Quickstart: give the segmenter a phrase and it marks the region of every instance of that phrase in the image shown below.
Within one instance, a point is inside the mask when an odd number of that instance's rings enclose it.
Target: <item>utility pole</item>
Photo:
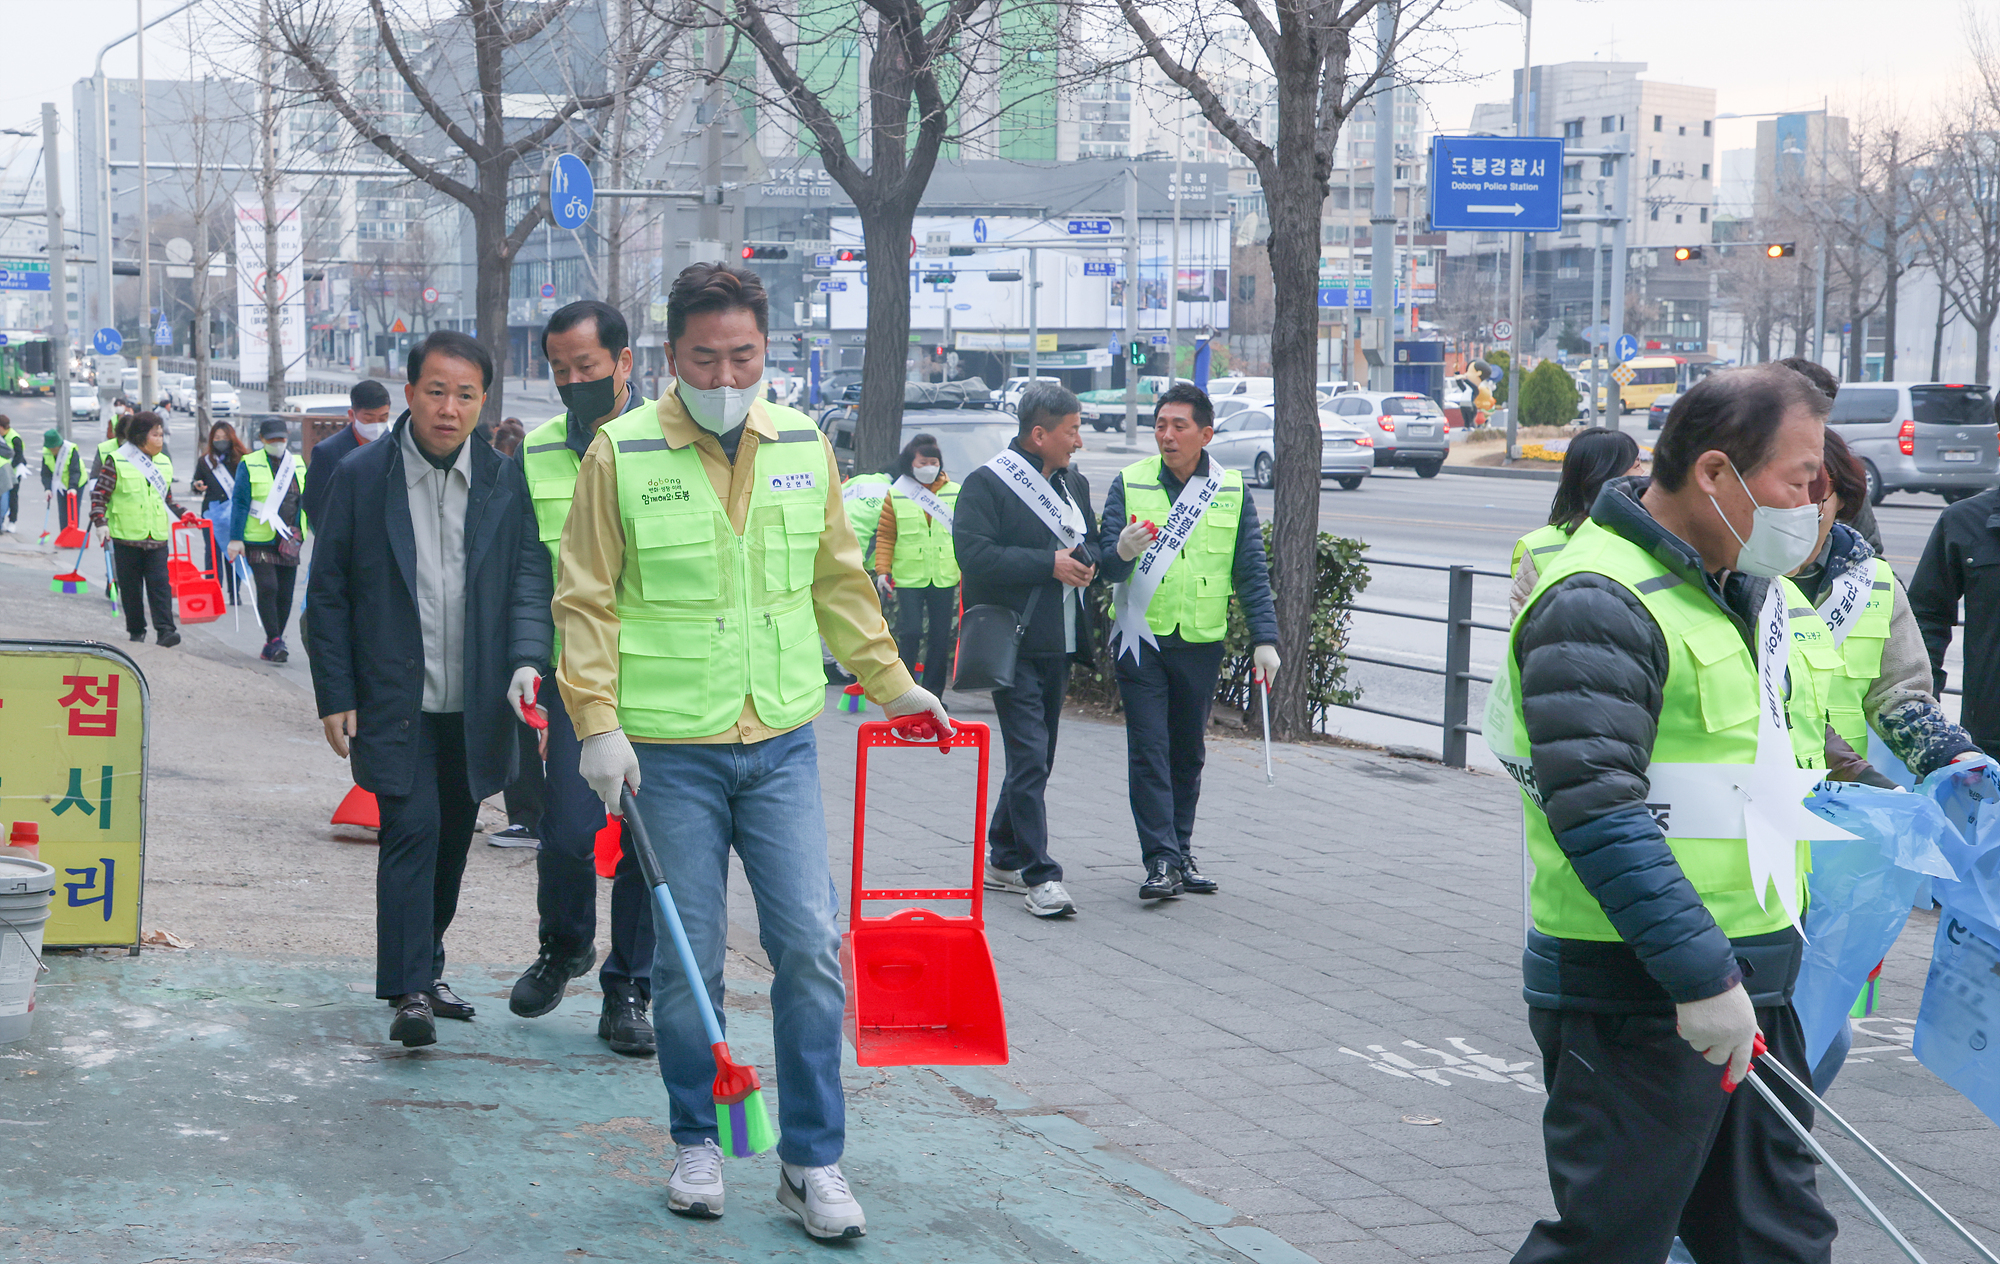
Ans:
[[[1121,350],[1126,375],[1124,432],[1127,447],[1135,446],[1137,441],[1137,367],[1131,364],[1130,348],[1138,334],[1138,311],[1137,302],[1140,234],[1138,185],[1135,166],[1128,157],[1125,175],[1124,230],[1125,234],[1124,342]]]
[[[1375,96],[1375,167],[1371,219],[1371,280],[1370,341],[1378,352],[1369,372],[1369,389],[1382,392],[1393,389],[1393,320],[1395,293],[1395,263],[1394,158],[1396,119],[1396,79],[1392,68],[1384,72]],[[1399,7],[1390,1],[1378,7],[1377,39],[1380,56],[1387,62],[1394,43]]]
[[[1597,222],[1594,226],[1594,241],[1591,260],[1592,282],[1592,300],[1590,350],[1589,418],[1592,426],[1600,424],[1599,398],[1603,385],[1603,358],[1600,339],[1603,331],[1599,326],[1603,320],[1604,263],[1603,252],[1603,221],[1605,214],[1604,182],[1601,178],[1595,182]]]
[[[1526,334],[1523,310],[1523,286],[1524,258],[1527,248],[1527,234],[1515,233],[1511,235],[1509,270],[1510,276],[1510,309],[1511,329],[1509,375],[1511,379],[1506,440],[1507,459],[1519,458],[1518,427],[1519,404],[1525,375],[1524,354],[1530,342]],[[1531,48],[1532,0],[1506,0],[1523,14],[1523,63],[1516,104],[1516,138],[1525,138],[1532,134],[1531,90],[1532,72]]]
[[[146,24],[143,0],[134,0],[137,14],[137,100],[139,247],[140,300],[138,350],[139,388],[141,399],[135,402],[142,408],[150,408],[158,399],[156,375],[157,370],[151,347],[154,330],[152,315],[150,277],[150,222],[147,161],[147,108],[144,63],[144,31]]]
[[[1178,292],[1179,280],[1182,179],[1185,144],[1184,135],[1187,108],[1182,104],[1176,135],[1176,150],[1171,203],[1172,216],[1170,262],[1170,274],[1166,295],[1168,322],[1167,352],[1168,356],[1167,382],[1171,386],[1178,378]]]
[[[1816,261],[1815,306],[1813,360],[1816,365],[1822,363],[1826,320],[1827,251],[1825,224],[1828,190],[1827,148],[1830,117],[1830,97],[1824,97],[1821,112],[1820,175],[1818,194],[1821,205],[1814,232]]]
[[[1027,251],[1028,257],[1028,277],[1027,294],[1030,343],[1028,354],[1028,384],[1033,386],[1038,372],[1039,317],[1038,304],[1038,292],[1040,285],[1038,280],[1037,261],[1038,252],[1036,247],[1030,246]]]
[[[1637,178],[1635,168],[1629,168],[1619,157],[1608,160],[1612,163],[1612,253],[1609,282],[1610,300],[1607,341],[1614,350],[1624,337],[1625,297],[1627,283],[1628,249],[1627,228],[1630,184]],[[1614,387],[1618,403],[1610,409],[1614,428],[1622,414],[1622,387]]]
[[[56,427],[66,439],[71,439],[70,392],[70,336],[66,306],[67,280],[67,248],[61,187],[61,152],[57,111],[54,103],[43,103],[42,110],[43,151],[47,215],[48,259],[51,289],[50,347],[53,361]]]
[[[286,261],[279,259],[279,215],[277,205],[276,136],[277,124],[271,79],[273,71],[269,34],[270,0],[260,5],[260,172],[258,183],[262,201],[264,246],[261,288],[264,300],[267,357],[266,380],[266,408],[275,413],[284,408],[286,365],[284,341],[284,318]]]
[[[705,34],[704,67],[707,84],[705,99],[706,124],[703,133],[702,168],[701,183],[703,194],[699,219],[699,232],[702,240],[719,243],[721,239],[721,216],[723,145],[721,118],[723,97],[722,77],[725,51],[721,27],[710,27]]]

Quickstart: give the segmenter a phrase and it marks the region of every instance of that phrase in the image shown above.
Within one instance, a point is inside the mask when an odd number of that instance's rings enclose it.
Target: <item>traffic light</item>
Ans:
[[[1022,278],[1022,274],[1016,270],[1006,270],[1002,271],[990,271],[985,274],[989,282],[1019,282]]]
[[[1697,246],[1684,246],[1676,248],[1673,252],[1673,258],[1678,263],[1701,262],[1704,256],[1704,248]]]
[[[837,260],[844,263],[849,262],[866,263],[866,251],[862,249],[841,249],[836,256]]]
[[[1772,243],[1765,246],[1764,252],[1768,258],[1787,258],[1795,255],[1795,243],[1789,242]]]
[[[950,256],[970,256],[976,253],[974,246],[961,246],[955,245],[950,247],[948,252]]]
[[[955,273],[944,271],[925,273],[922,279],[925,283],[935,285],[950,285],[955,283],[956,278]]]
[[[741,257],[746,260],[780,260],[788,258],[790,252],[783,246],[762,246],[746,244],[742,249]]]
[[[1139,340],[1133,340],[1129,346],[1129,352],[1130,364],[1135,367],[1142,367],[1146,364],[1148,351],[1146,343]]]

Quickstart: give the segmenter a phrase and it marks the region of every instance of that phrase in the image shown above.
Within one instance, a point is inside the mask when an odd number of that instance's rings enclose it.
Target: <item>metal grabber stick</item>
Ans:
[[[1260,703],[1262,718],[1263,744],[1267,778],[1267,785],[1275,785],[1272,766],[1269,709],[1269,683],[1267,678],[1262,678],[1261,673],[1258,682],[1260,689]]]

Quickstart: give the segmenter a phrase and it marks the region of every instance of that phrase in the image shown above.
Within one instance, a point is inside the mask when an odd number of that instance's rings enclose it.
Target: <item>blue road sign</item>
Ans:
[[[594,204],[594,181],[586,164],[577,156],[565,153],[557,157],[548,177],[548,192],[555,225],[560,228],[572,230],[582,227],[592,212]]]
[[[1321,287],[1318,292],[1318,306],[1322,308],[1338,308],[1347,306],[1347,291],[1343,288],[1338,288]]]
[[[814,268],[832,268],[836,262],[835,256],[831,254],[816,254],[814,258]]]
[[[154,339],[155,344],[159,346],[171,346],[173,341],[171,326],[163,318],[156,328]]]
[[[1639,348],[1638,340],[1632,334],[1627,334],[1620,337],[1614,345],[1614,357],[1617,362],[1622,363],[1631,359],[1637,355]]]
[[[1071,235],[1108,235],[1112,232],[1111,221],[1107,219],[1097,219],[1093,220],[1067,220],[1067,232]]]
[[[1123,342],[1116,338],[1109,340],[1108,347],[1109,351],[1115,356],[1121,354],[1124,347]]]
[[[972,232],[975,243],[984,244],[987,240],[987,224],[983,218],[974,218]]]
[[[48,292],[51,288],[50,276],[46,261],[28,261],[8,260],[0,262],[0,290]]]
[[[1109,261],[1084,261],[1084,276],[1094,276],[1111,277],[1115,275],[1116,265]]]
[[[1433,230],[1551,232],[1560,230],[1563,141],[1556,138],[1467,137],[1437,137],[1433,140],[1430,214]]]
[[[7,335],[4,333],[0,333],[0,346],[4,346],[8,345],[9,340]]]
[[[817,283],[817,292],[822,293],[844,292],[848,289],[846,280],[822,280]]]
[[[102,327],[93,335],[93,346],[98,355],[115,355],[120,353],[123,344],[122,335],[114,327]]]
[[[1156,347],[1165,347],[1167,344],[1167,338],[1165,334],[1159,334],[1158,333],[1150,335],[1150,345]]]

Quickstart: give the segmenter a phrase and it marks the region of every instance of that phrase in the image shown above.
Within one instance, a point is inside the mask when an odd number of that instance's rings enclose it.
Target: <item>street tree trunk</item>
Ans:
[[[908,200],[883,198],[866,203],[856,200],[866,251],[867,317],[866,348],[861,394],[854,431],[856,473],[886,471],[900,450],[906,360],[909,353],[912,300],[910,241],[915,209]]]

